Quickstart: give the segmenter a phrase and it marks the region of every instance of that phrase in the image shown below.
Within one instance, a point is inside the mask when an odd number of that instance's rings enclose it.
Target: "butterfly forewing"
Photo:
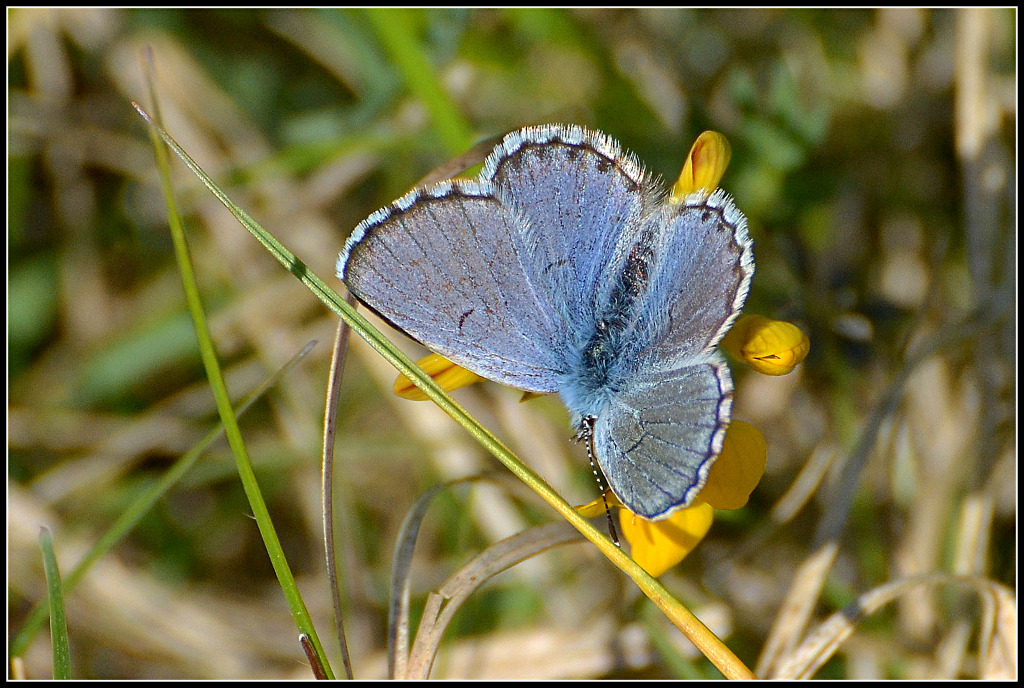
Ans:
[[[674,368],[687,362],[704,359],[713,350],[738,315],[746,298],[753,269],[753,259],[745,219],[723,192],[717,191],[709,197],[695,197],[680,207],[668,206],[648,220],[654,227],[652,243],[657,247],[652,263],[648,290],[637,309],[631,339],[641,375],[656,369]]]
[[[339,273],[353,294],[387,320],[429,348],[483,376],[522,389],[538,392],[555,392],[555,373],[559,366],[552,344],[559,335],[548,301],[536,293],[521,262],[524,220],[501,203],[489,185],[463,181],[416,190],[370,217],[355,229],[339,261]]]
[[[530,128],[508,135],[486,162],[482,177],[493,181],[506,201],[521,210],[528,221],[527,261],[539,287],[548,293],[561,319],[565,335],[572,346],[578,346],[581,338],[589,337],[595,324],[596,312],[608,286],[601,278],[623,234],[635,232],[654,195],[643,167],[606,136],[577,127],[552,126]]]

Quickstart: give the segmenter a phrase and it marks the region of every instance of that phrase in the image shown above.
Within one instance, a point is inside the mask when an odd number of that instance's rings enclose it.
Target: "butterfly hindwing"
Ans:
[[[720,451],[731,413],[732,383],[728,368],[715,354],[706,361],[637,380],[614,396],[594,425],[593,443],[597,461],[613,492],[630,511],[648,519],[660,518],[690,504],[703,485],[712,464]]]

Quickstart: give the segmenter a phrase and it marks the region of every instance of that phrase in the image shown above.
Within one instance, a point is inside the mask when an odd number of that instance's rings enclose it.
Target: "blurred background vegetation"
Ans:
[[[1016,579],[1016,157],[1015,10],[737,11],[645,10],[8,10],[8,630],[14,634],[45,589],[37,537],[40,524],[52,528],[62,569],[70,568],[138,493],[218,422],[184,305],[147,130],[129,101],[146,102],[141,55],[151,46],[166,128],[235,200],[326,280],[350,228],[436,167],[482,140],[532,123],[573,122],[608,132],[665,179],[674,179],[695,136],[706,128],[723,132],[733,145],[733,161],[722,183],[749,217],[758,267],[746,310],[796,322],[812,339],[810,358],[790,376],[769,379],[732,364],[738,387],[734,415],[759,427],[768,440],[768,472],[745,510],[721,513],[702,546],[661,580],[753,668],[800,567],[826,538],[840,546],[821,595],[808,601],[815,622],[883,583],[934,570],[981,575],[1013,587]],[[74,676],[93,678],[309,677],[293,626],[224,442],[220,442],[93,570],[67,600]],[[398,526],[417,496],[443,481],[492,470],[498,482],[444,491],[423,525],[412,576],[417,601],[489,543],[554,516],[432,405],[398,400],[389,391],[395,373],[361,342],[355,342],[344,381],[337,448],[346,625],[357,677],[383,677],[389,566]],[[177,160],[174,178],[214,335],[232,393],[241,398],[314,338],[322,343],[241,421],[289,561],[334,662],[319,510],[320,431],[329,346],[337,320],[255,242]],[[583,543],[540,555],[489,582],[456,616],[432,676],[477,678],[700,677],[718,675],[619,572]],[[978,677],[978,598],[959,588],[918,589],[868,617],[819,677]],[[556,397],[519,405],[517,393],[486,382],[455,395],[574,504],[596,496],[585,453],[571,441],[565,413]],[[29,677],[50,676],[49,641],[42,632],[24,656]]]

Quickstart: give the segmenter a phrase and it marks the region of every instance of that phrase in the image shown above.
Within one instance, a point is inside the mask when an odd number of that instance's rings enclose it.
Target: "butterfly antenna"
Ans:
[[[583,434],[586,436],[581,438],[586,440],[587,451],[593,473],[600,489],[603,503],[604,503],[607,517],[610,536],[615,545],[621,549],[621,545],[619,541],[608,501],[606,495],[607,489],[604,484],[604,481],[595,461],[593,446],[594,429],[595,417],[587,417],[585,421]]]

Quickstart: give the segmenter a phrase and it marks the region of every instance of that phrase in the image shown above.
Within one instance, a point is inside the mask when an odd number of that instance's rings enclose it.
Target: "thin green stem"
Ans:
[[[152,120],[150,132],[161,176],[161,185],[165,200],[176,258],[186,296],[186,302],[195,327],[201,357],[231,449],[235,457],[237,469],[271,562],[300,633],[307,635],[329,679],[334,676],[287,561],[254,473],[230,400],[208,327],[181,220],[173,193],[166,150],[161,144],[156,124]]]

